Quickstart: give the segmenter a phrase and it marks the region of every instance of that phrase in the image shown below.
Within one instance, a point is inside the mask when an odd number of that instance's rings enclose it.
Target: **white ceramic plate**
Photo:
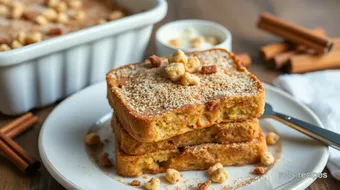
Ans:
[[[39,139],[39,148],[42,161],[49,172],[60,184],[69,189],[129,189],[134,188],[117,181],[118,178],[125,182],[129,182],[136,178],[121,178],[114,173],[108,174],[104,172],[89,158],[85,149],[84,140],[86,134],[92,125],[101,117],[111,111],[106,98],[106,83],[99,83],[88,88],[70,97],[58,105],[48,117],[45,122],[42,128]],[[270,148],[270,152],[281,148],[281,156],[277,163],[264,175],[256,180],[248,180],[255,177],[250,172],[254,169],[254,165],[234,167],[226,167],[230,177],[224,186],[234,187],[245,184],[249,181],[253,181],[251,184],[243,186],[244,189],[304,189],[314,181],[315,177],[306,176],[320,173],[325,166],[328,158],[328,147],[276,121],[269,119],[261,120],[261,126],[264,132],[275,131],[281,136],[280,144]],[[322,126],[320,120],[306,107],[296,102],[289,96],[275,88],[269,85],[264,84],[266,91],[266,101],[272,104],[275,110],[287,114],[316,125]],[[208,180],[204,171],[188,171],[183,173],[185,180],[182,184],[170,185],[163,180],[160,187],[164,188],[175,189],[176,186],[181,186],[185,189],[197,185],[197,181],[203,181]],[[215,183],[212,187],[220,190],[223,186]],[[147,180],[139,177],[142,182]],[[114,150],[110,150],[112,155]]]

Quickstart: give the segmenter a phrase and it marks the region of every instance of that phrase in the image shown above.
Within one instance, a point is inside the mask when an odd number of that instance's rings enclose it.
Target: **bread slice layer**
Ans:
[[[120,149],[119,143],[116,139],[116,159],[117,173],[122,176],[138,176],[149,173],[157,173],[164,172],[169,168],[175,169],[180,171],[193,170],[204,170],[217,163],[221,163],[225,166],[242,165],[259,162],[261,154],[266,151],[267,147],[263,133],[261,131],[258,137],[249,142],[241,143],[223,144],[209,143],[200,145],[184,147],[185,148],[176,148],[164,150],[160,150],[156,152],[143,154],[144,155],[129,155]]]
[[[140,155],[157,151],[177,148],[181,148],[186,146],[197,145],[206,143],[229,144],[231,143],[248,142],[258,137],[260,129],[259,123],[258,119],[252,119],[241,122],[231,122],[227,123],[215,124],[214,126],[190,131],[181,135],[175,136],[168,139],[155,142],[141,142],[135,139],[126,131],[118,120],[118,118],[113,113],[112,123],[112,127],[116,137],[120,145],[120,149],[126,153],[130,155]]]
[[[169,79],[165,72],[165,63],[158,67],[151,67],[150,62],[143,62],[124,66],[110,71],[106,77],[108,88],[108,92],[107,96],[110,104],[126,131],[134,138],[142,142],[151,142],[163,140],[200,128],[209,127],[218,123],[234,121],[240,121],[258,117],[264,112],[264,89],[259,80],[242,66],[240,62],[234,54],[222,49],[213,49],[205,51],[187,53],[187,57],[197,57],[203,66],[216,65],[218,72],[211,74],[203,74],[199,72],[195,73],[200,79],[200,84],[191,86],[184,86]]]

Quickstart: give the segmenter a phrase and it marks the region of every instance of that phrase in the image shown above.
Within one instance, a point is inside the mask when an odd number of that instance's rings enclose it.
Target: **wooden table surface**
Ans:
[[[295,22],[309,28],[321,27],[325,28],[329,36],[335,36],[340,35],[340,26],[337,21],[340,17],[340,1],[334,0],[321,1],[315,0],[287,0],[283,1],[275,0],[258,0],[254,1],[240,0],[236,1],[230,0],[169,0],[168,14],[164,20],[156,25],[154,31],[161,25],[170,21],[181,19],[203,19],[215,21],[227,27],[231,32],[233,36],[233,51],[237,53],[246,52],[251,55],[255,63],[248,69],[265,82],[270,83],[281,73],[266,70],[258,60],[258,50],[263,45],[280,39],[274,37],[258,30],[255,25],[259,13],[263,11],[267,11]],[[0,189],[50,189],[65,189],[52,178],[43,166],[40,171],[36,176],[28,177],[24,175],[8,161],[4,157],[0,157]],[[41,109],[33,110],[35,114],[39,116],[39,123],[32,129],[16,138],[17,142],[32,155],[39,158],[38,147],[38,136],[42,123],[57,104],[55,104]],[[323,170],[328,173],[328,178],[324,179],[317,179],[308,189],[326,190],[327,189],[340,189],[340,182],[331,177],[327,169]],[[6,116],[0,114],[0,127],[11,121],[15,118]],[[155,54],[154,40],[151,40],[146,55]],[[154,38],[154,32],[152,38]]]

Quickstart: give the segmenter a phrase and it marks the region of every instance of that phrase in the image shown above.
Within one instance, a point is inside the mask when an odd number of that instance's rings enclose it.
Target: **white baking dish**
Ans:
[[[115,0],[117,4],[131,12],[133,15],[101,25],[81,30],[17,49],[6,52],[0,52],[0,112],[9,115],[21,114],[33,108],[40,107],[53,103],[59,99],[63,98],[89,85],[105,79],[105,74],[112,68],[120,66],[127,63],[137,62],[142,59],[151,35],[153,24],[163,19],[167,11],[167,4],[165,0]],[[148,10],[144,12],[138,13],[142,10]]]

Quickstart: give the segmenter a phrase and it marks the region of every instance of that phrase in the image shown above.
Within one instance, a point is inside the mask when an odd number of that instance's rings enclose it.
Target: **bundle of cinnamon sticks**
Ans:
[[[24,173],[30,175],[35,173],[40,167],[40,162],[31,156],[21,147],[12,139],[14,138],[37,123],[38,118],[31,113],[27,113],[1,128],[0,131],[0,151],[14,164]]]
[[[321,70],[340,68],[340,38],[331,38],[327,37],[325,30],[321,28],[317,28],[310,30],[282,19],[274,16],[268,13],[261,13],[257,27],[263,30],[279,36],[283,38],[283,41],[270,44],[263,46],[260,51],[260,56],[263,61],[269,68],[283,71],[289,73],[302,73]]]

